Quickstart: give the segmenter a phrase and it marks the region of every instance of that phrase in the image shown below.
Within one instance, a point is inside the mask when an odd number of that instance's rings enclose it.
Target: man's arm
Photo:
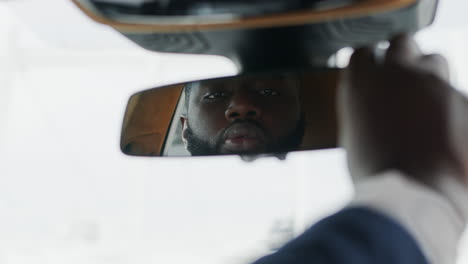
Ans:
[[[366,180],[357,182],[356,187],[356,195],[351,205],[368,208],[387,216],[400,224],[415,240],[430,263],[447,264],[456,263],[457,247],[460,237],[465,228],[467,209],[459,207],[463,210],[458,210],[459,205],[465,205],[468,200],[468,192],[466,188],[450,177],[446,177],[441,185],[443,191],[436,191],[411,179],[411,177],[398,171],[386,171]]]
[[[259,260],[255,264],[286,263],[438,263],[448,264],[455,262],[456,248],[468,216],[468,192],[466,186],[468,179],[465,157],[468,152],[468,122],[462,118],[468,115],[468,104],[465,98],[452,88],[448,81],[448,68],[445,59],[438,55],[423,55],[411,37],[401,36],[393,39],[386,55],[381,61],[375,58],[371,48],[358,49],[354,54],[343,78],[339,93],[339,120],[341,141],[347,152],[350,171],[357,183],[356,196],[351,207],[323,220],[276,252]]]
[[[424,55],[411,37],[403,35],[392,40],[391,45],[383,59],[378,61],[368,47],[355,52],[345,73],[339,95],[340,132],[342,145],[346,148],[350,171],[357,184],[357,196],[354,204],[371,208],[387,215],[402,224],[416,239],[431,263],[455,263],[456,249],[468,217],[468,191],[466,184],[468,177],[464,162],[467,152],[468,142],[461,134],[468,135],[468,125],[460,120],[460,116],[467,116],[466,98],[450,86],[448,65],[444,58],[439,55]]]
[[[408,232],[394,220],[378,212],[369,209],[356,207],[346,209],[319,222],[275,253],[257,260],[254,264],[328,264],[423,264],[428,263],[416,242]]]

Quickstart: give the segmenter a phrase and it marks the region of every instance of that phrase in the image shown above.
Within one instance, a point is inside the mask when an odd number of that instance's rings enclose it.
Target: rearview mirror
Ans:
[[[339,71],[338,69],[320,71],[280,72],[261,73],[196,81],[159,87],[136,93],[129,99],[123,123],[121,138],[121,149],[125,154],[140,156],[188,156],[233,154],[254,155],[269,153],[286,153],[292,151],[322,149],[336,147],[337,130],[336,126],[335,95]]]

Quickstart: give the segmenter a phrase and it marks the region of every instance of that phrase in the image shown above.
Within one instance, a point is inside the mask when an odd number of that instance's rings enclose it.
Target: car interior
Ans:
[[[402,32],[414,34],[425,52],[440,52],[453,61],[451,78],[462,90],[468,83],[463,70],[467,67],[464,48],[468,33],[464,15],[449,15],[457,9],[454,2],[434,0],[89,0],[71,0],[66,3],[45,4],[11,0],[0,4],[0,66],[0,86],[6,87],[0,94],[0,154],[5,161],[0,167],[6,177],[0,177],[0,209],[4,211],[4,223],[0,230],[0,263],[12,264],[35,263],[168,263],[246,264],[274,252],[315,223],[348,203],[354,192],[346,161],[346,152],[340,147],[337,109],[337,88],[354,48],[373,45],[376,54],[383,54],[392,36]],[[215,83],[225,87],[244,78],[266,78],[289,74],[296,78],[304,124],[304,130],[297,147],[279,151],[266,148],[254,152],[193,154],[188,150],[182,118],[188,114],[187,88],[202,83]],[[468,260],[468,250],[461,250],[461,264]],[[76,18],[61,10],[61,5],[73,10]],[[20,22],[10,22],[5,14],[10,13]],[[90,27],[74,29],[74,22]],[[47,36],[54,36],[56,42],[49,44]],[[289,111],[277,105],[279,113]],[[95,36],[106,36],[110,40],[102,40]],[[459,248],[466,249],[468,244],[464,242]],[[247,136],[241,135],[242,145],[246,140]]]

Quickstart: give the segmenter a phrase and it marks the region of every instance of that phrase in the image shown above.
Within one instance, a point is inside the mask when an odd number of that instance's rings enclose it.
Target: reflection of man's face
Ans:
[[[301,142],[304,128],[299,95],[297,78],[292,75],[271,75],[227,78],[219,80],[209,80],[193,84],[190,91],[186,116],[181,117],[183,125],[183,138],[188,150],[194,155],[237,154],[254,154],[266,152],[285,152],[297,149]]]

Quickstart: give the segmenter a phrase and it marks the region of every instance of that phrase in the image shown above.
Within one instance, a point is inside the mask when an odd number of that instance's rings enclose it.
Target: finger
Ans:
[[[374,53],[374,49],[370,47],[363,47],[355,50],[351,57],[349,65],[349,68],[354,69],[360,69],[367,70],[367,68],[375,66]]]
[[[419,60],[419,58],[423,55],[418,45],[415,41],[410,35],[406,34],[402,34],[397,36],[390,41],[390,46],[387,51],[385,58],[386,63],[394,63],[407,65],[412,64]]]
[[[344,74],[348,79],[349,81],[354,80],[364,80],[368,78],[376,68],[376,63],[374,55],[374,49],[370,47],[365,47],[356,49],[352,55],[348,66],[344,73]]]
[[[340,79],[337,100],[338,98],[338,111],[343,118],[341,118],[342,123],[347,123],[350,118],[349,114],[355,105],[360,105],[359,101],[366,97],[369,85],[367,83],[371,78],[369,77],[374,76],[373,72],[376,70],[376,66],[372,47],[364,47],[355,50],[351,57],[348,67],[340,74]]]
[[[450,81],[450,73],[448,61],[447,62],[446,58],[439,54],[430,54],[432,55],[428,55],[422,56],[419,60],[418,65],[423,69],[431,73],[448,82]]]
[[[450,106],[450,142],[451,146],[455,153],[456,157],[460,163],[462,168],[468,169],[468,139],[466,135],[468,134],[468,120],[466,117],[468,113],[468,98],[464,95],[457,91],[453,91]],[[465,173],[464,182],[468,184],[468,174]]]
[[[342,73],[340,77],[340,82],[339,89],[341,98],[348,103],[351,101],[357,100],[357,98],[362,98],[369,86],[367,82],[371,79],[370,76],[374,76],[374,73],[377,67],[375,61],[372,47],[364,47],[355,50],[351,57],[350,62],[348,66]]]

